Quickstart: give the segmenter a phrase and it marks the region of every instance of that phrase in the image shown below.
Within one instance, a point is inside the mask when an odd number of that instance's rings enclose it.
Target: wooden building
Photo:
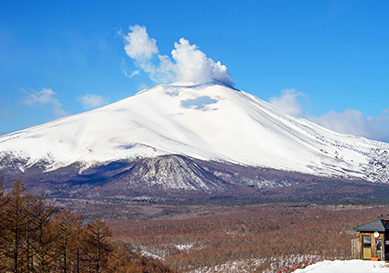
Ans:
[[[354,228],[354,230],[359,231],[359,237],[352,240],[351,252],[353,259],[374,260],[378,260],[382,261],[389,260],[389,220],[380,219]]]

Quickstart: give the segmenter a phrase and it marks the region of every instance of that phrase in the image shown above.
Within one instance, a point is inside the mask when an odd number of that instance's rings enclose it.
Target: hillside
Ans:
[[[107,195],[123,191],[130,196],[146,194],[155,196],[162,192],[189,193],[246,192],[256,189],[291,186],[317,177],[388,183],[389,144],[349,135],[343,135],[326,129],[304,119],[297,119],[287,115],[265,102],[245,92],[213,80],[207,84],[193,85],[171,84],[152,87],[126,99],[95,110],[67,117],[0,137],[0,168],[7,177],[22,177],[32,185],[49,183],[42,187],[50,193],[61,191],[70,187],[87,187],[87,191],[102,185]]]

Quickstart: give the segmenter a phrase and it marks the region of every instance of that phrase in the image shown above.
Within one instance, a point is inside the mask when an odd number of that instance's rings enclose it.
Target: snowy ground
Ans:
[[[381,273],[389,272],[389,267],[385,267],[385,262],[368,261],[356,260],[349,261],[327,261],[316,263],[305,268],[294,271],[297,273],[357,273],[364,273],[383,272]]]

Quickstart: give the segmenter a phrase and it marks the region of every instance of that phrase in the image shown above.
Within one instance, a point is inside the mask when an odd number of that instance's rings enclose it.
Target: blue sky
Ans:
[[[158,56],[166,56],[172,64],[177,60],[170,54],[182,37],[216,63],[218,61],[227,68],[236,87],[268,101],[292,115],[309,119],[334,130],[389,142],[389,1],[343,1],[339,0],[317,1],[308,0],[278,1],[210,1],[15,1],[0,1],[0,133],[7,133],[43,123],[66,115],[75,114],[126,98],[145,88],[167,80],[153,77],[147,73],[141,63],[130,56],[124,47],[130,43],[125,39],[131,33],[130,26],[144,27],[150,40],[154,41],[158,51],[150,57],[150,64],[159,63]]]

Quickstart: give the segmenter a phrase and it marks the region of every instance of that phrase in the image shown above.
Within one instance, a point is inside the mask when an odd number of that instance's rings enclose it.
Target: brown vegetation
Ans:
[[[28,194],[20,181],[15,181],[13,187],[7,190],[1,187],[0,194],[0,272],[172,272],[159,261],[151,257],[160,256],[165,264],[177,271],[190,272],[223,272],[235,268],[235,272],[275,272],[287,268],[294,263],[305,261],[322,252],[325,259],[350,259],[350,240],[356,236],[353,227],[381,218],[389,218],[389,207],[384,205],[331,205],[329,201],[337,199],[337,191],[327,190],[336,184],[322,184],[306,188],[290,187],[265,191],[270,200],[254,199],[233,199],[222,198],[209,201],[173,202],[168,203],[136,202],[127,200],[71,199],[58,199],[61,209],[41,197],[35,197]],[[291,196],[298,197],[311,196],[312,201],[304,203],[290,201]],[[348,194],[353,191],[357,195],[367,187],[359,187],[354,188],[341,188]],[[67,208],[69,206],[82,214],[83,218]],[[380,198],[387,198],[383,190]],[[104,216],[105,222],[101,220],[98,216]],[[320,200],[321,192],[326,192]],[[293,189],[295,194],[288,195]],[[279,203],[282,198],[286,203]],[[315,200],[321,204],[313,204]],[[373,196],[375,192],[368,192]],[[261,204],[255,202],[263,200]]]
[[[200,212],[177,215],[173,215],[168,219],[156,219],[144,221],[109,221],[114,236],[143,250],[162,257],[168,265],[176,269],[184,271],[218,266],[234,261],[246,261],[246,266],[244,272],[276,272],[323,252],[325,259],[350,259],[350,240],[356,236],[353,227],[378,218],[389,217],[389,207],[380,205],[370,206],[293,204],[279,204],[267,204],[227,207],[209,207]],[[252,264],[247,268],[248,263]]]
[[[21,180],[16,180],[9,191],[4,191],[4,183],[0,180],[0,272],[24,273],[37,272],[42,273],[57,272],[70,273],[74,272],[81,273],[86,272],[90,273],[151,272],[173,272],[158,261],[138,255],[122,243],[115,243],[110,239],[111,233],[106,223],[99,218],[86,224],[79,216],[67,209],[61,211],[55,206],[45,201],[43,197],[35,197],[28,194],[23,186]]]

